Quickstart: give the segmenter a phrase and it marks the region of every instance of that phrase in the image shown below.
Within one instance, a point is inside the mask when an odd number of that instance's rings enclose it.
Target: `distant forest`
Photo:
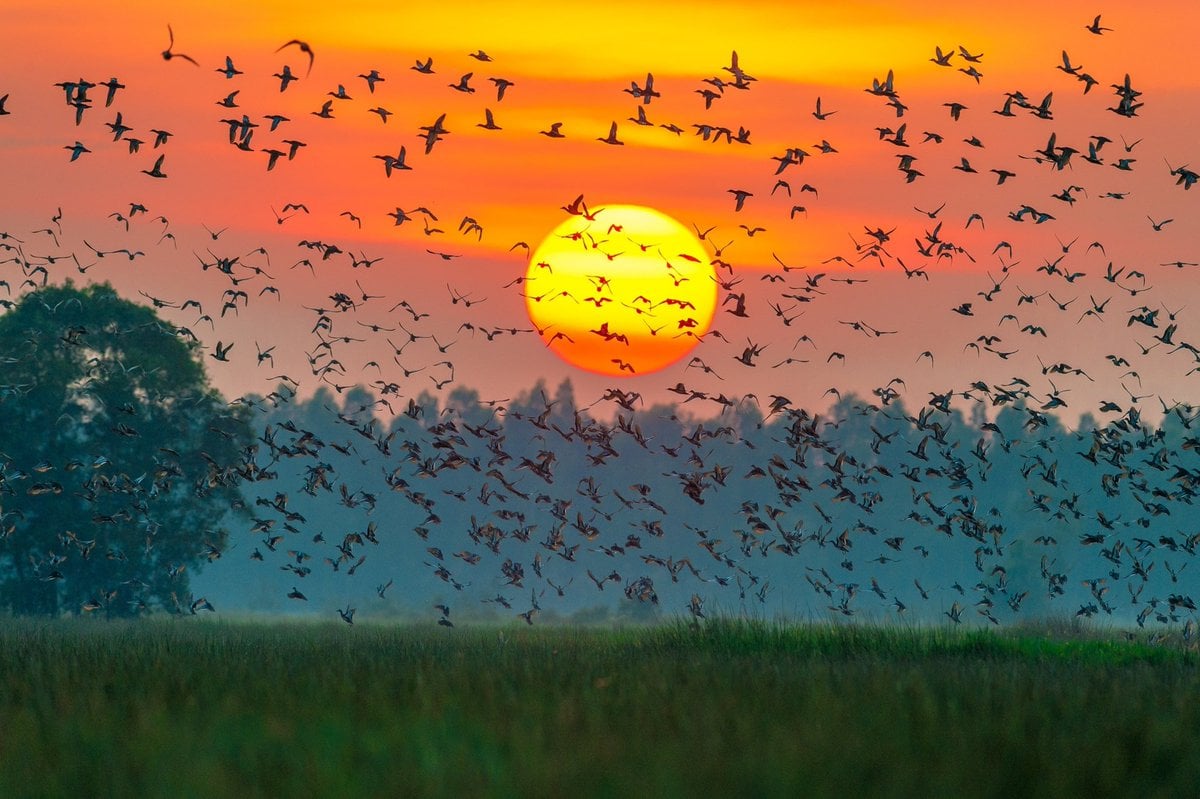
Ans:
[[[1193,407],[1168,407],[1159,428],[1145,423],[1134,407],[1103,426],[1089,415],[1068,430],[1051,407],[1037,406],[1020,381],[1004,386],[977,383],[964,393],[932,396],[925,406],[910,409],[890,386],[869,399],[843,395],[824,413],[811,413],[778,396],[729,404],[718,418],[689,418],[686,405],[645,407],[637,394],[614,388],[592,406],[578,407],[569,380],[550,391],[541,383],[503,405],[481,402],[477,392],[460,386],[441,405],[431,394],[406,400],[384,395],[395,416],[362,387],[299,400],[287,382],[267,397],[246,397],[259,436],[239,467],[245,501],[230,518],[228,550],[193,581],[221,610],[293,613],[357,608],[360,614],[459,619],[585,620],[723,614],[822,620],[870,619],[1009,624],[1027,618],[1078,616],[1147,627],[1187,622],[1195,611],[1184,574],[1200,541],[1200,528],[1188,522],[1199,476]]]

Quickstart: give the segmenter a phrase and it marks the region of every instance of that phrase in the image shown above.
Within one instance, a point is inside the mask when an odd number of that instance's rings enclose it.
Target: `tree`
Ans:
[[[108,284],[79,289],[69,283],[32,292],[0,317],[0,415],[0,606],[18,614],[104,613],[109,616],[132,616],[157,608],[192,610],[187,573],[220,556],[227,543],[222,518],[244,507],[238,484],[256,475],[248,410],[229,406],[207,382],[199,346],[147,308],[122,299]]]

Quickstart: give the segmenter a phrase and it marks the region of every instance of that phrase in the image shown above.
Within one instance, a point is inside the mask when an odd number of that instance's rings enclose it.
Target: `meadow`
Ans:
[[[624,628],[342,625],[181,620],[0,620],[0,796],[678,796],[693,795],[816,796],[938,796],[1189,795],[1200,781],[1200,658],[1181,641],[1130,640],[1119,633],[1041,627],[1012,630],[805,625],[734,621]]]

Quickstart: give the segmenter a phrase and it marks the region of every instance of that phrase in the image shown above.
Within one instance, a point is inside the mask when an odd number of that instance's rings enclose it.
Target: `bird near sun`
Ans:
[[[689,353],[708,331],[716,308],[717,288],[715,272],[701,243],[680,222],[653,208],[618,204],[589,207],[582,195],[562,208],[568,215],[532,253],[524,284],[524,296],[529,317],[547,346],[567,363],[596,373],[623,376],[641,375],[663,369]]]
[[[782,17],[773,3],[690,2],[684,32],[674,5],[608,0],[603,16],[578,3],[544,9],[299,3],[268,16],[245,4],[171,3],[170,19],[121,5],[44,0],[10,20],[0,58],[0,174],[20,189],[0,198],[0,542],[0,615],[318,612],[348,628],[424,606],[440,631],[506,618],[523,626],[598,610],[632,620],[728,613],[973,625],[1094,616],[1127,629],[1198,624],[1191,569],[1200,536],[1185,524],[1200,489],[1200,343],[1195,142],[1186,135],[1200,91],[1189,57],[1200,3],[1162,0],[1153,14],[1017,0],[1004,20],[981,3],[877,5],[869,27],[853,4],[802,2]],[[180,440],[163,423],[212,411]],[[633,17],[650,36],[616,47]],[[195,506],[205,513],[180,523],[170,513]]]
[[[221,787],[229,794],[377,793],[626,794],[660,783],[678,792],[807,794],[836,784],[840,794],[993,793],[1013,779],[1073,796],[1094,787],[1098,757],[1107,794],[1193,793],[1200,780],[1192,691],[1177,690],[1200,656],[1200,302],[1197,0],[1126,4],[1087,0],[913,3],[864,3],[729,1],[561,3],[0,2],[0,244],[0,717],[43,733],[0,751],[0,799],[37,784],[83,796]],[[967,698],[1016,673],[1013,702],[956,703],[1001,720],[999,735],[964,711],[949,742],[938,714],[891,731],[845,697],[886,695],[894,682],[869,639],[943,688],[946,654],[992,647],[960,676]],[[1076,713],[1042,689],[1045,654],[1074,686],[1088,664],[1106,672]],[[219,659],[281,665],[288,680],[256,698]],[[690,679],[761,654],[773,680]],[[213,641],[245,621],[272,627],[262,639],[219,652]],[[823,707],[804,699],[813,663],[834,676]],[[790,747],[789,732],[831,709],[840,721]],[[650,649],[688,679],[636,668]],[[151,721],[128,730],[128,705],[148,696]],[[1157,682],[1121,710],[1133,674]],[[172,675],[159,668],[164,642],[187,668]],[[820,665],[849,641],[848,672]],[[112,664],[132,663],[137,680],[104,680]],[[1004,772],[968,752],[1004,751]],[[727,703],[730,687],[756,691],[744,706]],[[509,723],[531,710],[558,726]],[[783,720],[756,712],[775,697]],[[486,763],[465,756],[487,738]]]

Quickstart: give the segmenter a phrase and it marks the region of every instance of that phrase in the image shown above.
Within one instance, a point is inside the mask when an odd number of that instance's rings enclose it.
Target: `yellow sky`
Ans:
[[[0,54],[0,94],[8,93],[10,116],[0,117],[0,165],[17,191],[0,198],[7,225],[38,229],[62,206],[77,235],[100,248],[153,247],[163,263],[182,269],[228,242],[294,248],[300,239],[334,242],[357,257],[385,257],[374,270],[347,273],[338,260],[290,269],[308,251],[289,252],[278,282],[319,306],[325,281],[364,280],[445,300],[444,268],[462,283],[481,279],[490,304],[471,311],[511,326],[521,320],[521,299],[495,290],[526,269],[514,242],[537,242],[562,220],[561,206],[583,192],[593,204],[632,203],[656,207],[689,227],[716,228],[706,247],[752,281],[783,263],[831,272],[880,266],[855,250],[872,229],[894,231],[884,248],[909,266],[982,274],[1000,267],[993,248],[1007,241],[1034,267],[1058,247],[1054,234],[1104,240],[1111,260],[1158,263],[1190,258],[1185,195],[1165,168],[1194,160],[1200,86],[1190,62],[1200,9],[1187,1],[1156,4],[1151,14],[1079,3],[929,4],[613,3],[432,4],[282,2],[223,4],[132,2],[114,8],[26,1],[5,4],[6,47]],[[126,86],[112,109],[103,107],[103,89],[78,127],[55,83],[83,76],[97,82],[117,75]],[[134,153],[107,128],[119,109],[137,138],[162,127],[176,134],[167,146]],[[1036,102],[1053,92],[1054,119],[998,116],[1005,94],[1019,90]],[[1052,132],[1080,152],[1069,170],[1056,171],[1032,160]],[[138,202],[169,218],[179,249],[143,217],[126,230],[112,215]],[[1107,110],[1127,72],[1146,105],[1128,120]],[[727,87],[708,109],[698,91],[732,79],[731,56],[736,49],[742,70],[756,78],[748,90]],[[246,114],[260,125],[245,153],[229,145],[224,119]],[[981,55],[979,82],[958,70],[968,64],[957,52],[949,69],[930,63],[934,47]],[[863,90],[892,70],[904,114]],[[918,254],[925,234],[939,223],[954,248],[935,260]],[[1018,224],[1008,217],[1024,204],[1055,213],[1059,227]],[[1057,69],[1063,49],[1099,82],[1086,96],[1079,81]],[[418,131],[444,113],[449,134],[426,155]],[[380,156],[403,148],[413,169],[386,177]],[[650,72],[661,95],[645,105],[626,91]],[[285,139],[305,142],[293,161],[282,157],[268,173],[266,149],[286,148]],[[1093,135],[1110,139],[1100,167],[1080,162]],[[396,225],[388,213],[420,206],[437,215]],[[745,144],[697,135],[705,128],[748,131]],[[169,23],[175,32],[175,49],[201,62],[163,61]],[[1072,205],[1051,198],[1070,184],[1087,186],[1087,197]],[[331,120],[312,115],[341,84],[353,100],[333,100]],[[274,76],[286,63],[302,78],[283,94]],[[306,41],[316,53],[312,74],[298,47],[277,48],[293,38]],[[387,78],[372,95],[358,75],[374,68]],[[1182,220],[1148,239],[1145,218]],[[1113,31],[1097,37],[1084,29],[1099,11]],[[78,139],[93,151],[71,164],[64,149]],[[922,176],[908,184],[897,166],[906,154]],[[230,82],[217,72],[228,55],[244,73]],[[310,209],[278,224],[276,213],[293,201]],[[271,134],[263,115],[282,113],[292,120]],[[167,181],[142,175],[161,153]],[[803,149],[805,159],[776,172],[788,149]],[[232,228],[221,242],[208,241],[202,225]],[[172,281],[164,275],[110,274],[118,280]],[[624,146],[600,144],[614,121]],[[514,80],[502,101],[488,78]],[[433,58],[435,75],[419,75],[410,65]],[[1112,168],[1122,154],[1137,160],[1133,172]],[[467,217],[480,223],[482,236],[462,234]],[[818,96],[831,116],[822,122],[812,116]],[[735,210],[732,189],[749,193],[742,211]],[[469,71],[472,93],[450,89]],[[947,102],[965,105],[961,120],[950,118]],[[386,124],[367,109],[380,106],[393,112]],[[488,109],[502,130],[480,128]],[[917,211],[946,206],[936,222]],[[558,121],[566,138],[541,135]],[[992,169],[1017,173],[1000,186]],[[236,109],[217,104],[234,90]],[[1124,154],[1122,140],[1146,142]],[[904,124],[906,142],[888,141]],[[631,122],[640,107],[651,124]],[[444,262],[427,249],[458,256]]]

